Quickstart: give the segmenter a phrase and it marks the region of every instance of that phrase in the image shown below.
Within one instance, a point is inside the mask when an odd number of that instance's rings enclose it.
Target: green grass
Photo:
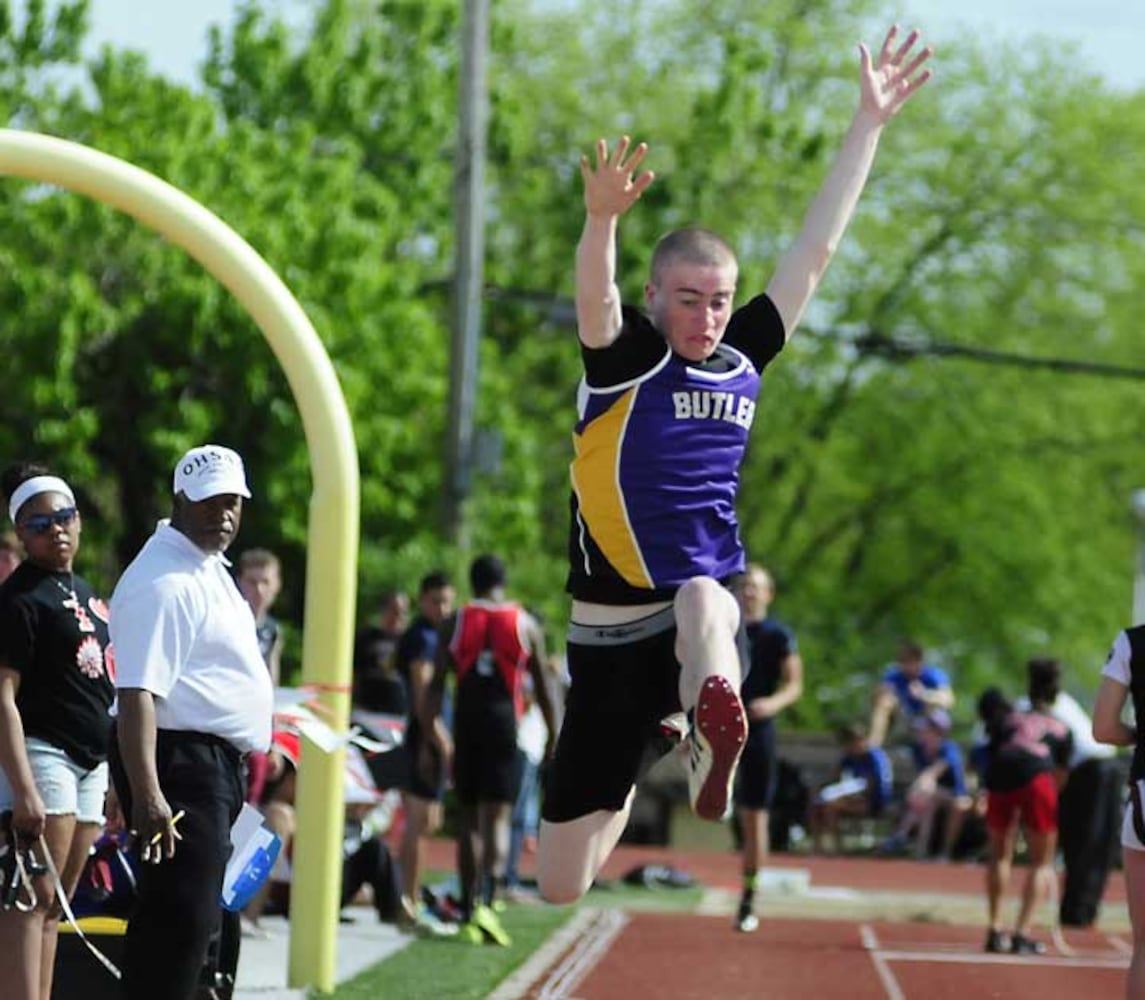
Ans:
[[[352,980],[338,987],[333,994],[320,994],[332,1000],[374,1000],[379,997],[399,997],[403,1000],[467,1000],[486,997],[497,985],[530,957],[548,938],[576,912],[577,906],[509,904],[500,917],[513,942],[510,948],[467,944],[451,939],[420,938]],[[592,890],[578,906],[646,911],[693,911],[703,895],[703,887],[651,889],[629,886],[617,881]]]
[[[576,907],[554,907],[539,905],[508,906],[501,920],[512,939],[511,947],[466,944],[452,939],[417,939],[405,948],[340,987],[332,994],[320,994],[335,1000],[376,1000],[380,997],[399,997],[403,1000],[474,1000],[488,996],[496,985],[527,959],[553,932],[573,915]]]

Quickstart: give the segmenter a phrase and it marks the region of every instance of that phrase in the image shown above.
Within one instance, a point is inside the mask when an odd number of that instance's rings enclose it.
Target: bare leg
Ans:
[[[492,904],[499,880],[503,877],[507,858],[512,803],[482,802],[477,806],[482,848],[479,877],[480,901],[486,904]]]
[[[1133,934],[1133,952],[1126,982],[1126,1000],[1145,1000],[1145,851],[1125,847],[1122,852],[1129,910]]]
[[[829,823],[830,812],[828,803],[813,802],[808,813],[808,823],[812,839],[812,853],[817,854],[823,853],[823,838],[824,832],[832,832]]]
[[[48,844],[66,895],[70,899],[74,892],[91,849],[101,831],[101,825],[93,823],[77,823],[74,815],[48,816],[45,829],[45,839]],[[44,919],[41,958],[40,981],[41,1000],[50,1000],[51,996],[61,911],[50,881],[44,886],[42,903],[50,906]]]
[[[406,821],[399,849],[399,863],[401,870],[403,900],[412,908],[412,912],[416,914],[422,857],[422,843],[431,826],[431,811],[436,804],[403,791]]]
[[[45,909],[38,907],[30,912],[22,912],[14,908],[0,912],[0,954],[5,955],[6,965],[2,981],[4,1000],[40,1000],[41,952],[43,944]],[[45,884],[44,879],[38,879],[35,891],[38,898]],[[23,888],[19,898],[24,899]],[[35,856],[39,858],[38,847]]]
[[[742,865],[745,876],[755,872],[767,858],[769,850],[769,830],[768,823],[769,815],[768,811],[740,808],[739,813],[743,836]]]
[[[947,800],[946,818],[944,830],[943,847],[943,860],[951,860],[964,823],[965,817],[971,806],[970,800],[964,797],[950,796]]]
[[[769,844],[768,811],[742,808],[739,813],[743,838],[742,860],[743,864],[743,884],[736,924],[741,931],[753,931],[758,925],[754,912],[759,868],[767,856]]]
[[[293,806],[286,802],[272,801],[262,807],[266,824],[280,839],[282,852],[287,852],[293,839],[296,821]],[[266,907],[267,900],[274,883],[269,877],[260,887],[243,911],[243,915],[257,927]]]
[[[1000,907],[1008,885],[1017,826],[1012,826],[1007,830],[1003,831],[992,829],[988,830],[989,848],[987,868],[987,886],[989,930],[994,931],[1001,931]]]
[[[681,665],[679,692],[682,707],[687,711],[695,706],[701,686],[708,677],[715,675],[725,677],[737,692],[741,686],[741,672],[735,638],[740,618],[737,602],[728,590],[711,578],[699,577],[688,581],[678,590],[674,603],[677,628],[676,655]]]
[[[458,862],[458,872],[463,916],[468,920],[472,913],[479,889],[478,880],[478,860],[481,855],[481,850],[476,803],[459,803]]]
[[[918,819],[918,829],[915,845],[915,857],[920,860],[928,858],[935,816],[940,800],[937,792],[928,796],[918,795],[912,797],[911,807]]]
[[[1015,930],[1019,934],[1026,935],[1034,916],[1036,908],[1048,898],[1048,879],[1056,877],[1052,867],[1057,838],[1056,831],[1045,833],[1035,833],[1027,830],[1026,837],[1029,850],[1029,867],[1023,890],[1020,908]]]
[[[550,903],[572,903],[584,895],[619,840],[626,826],[634,795],[633,787],[621,811],[599,810],[570,821],[557,823],[541,820],[538,852],[538,882],[541,896]]]

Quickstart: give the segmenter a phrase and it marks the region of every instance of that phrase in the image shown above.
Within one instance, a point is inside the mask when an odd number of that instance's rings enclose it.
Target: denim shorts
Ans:
[[[105,798],[108,787],[108,767],[106,761],[89,770],[81,768],[61,749],[41,740],[30,737],[26,739],[26,750],[32,774],[47,815],[75,815],[78,822],[103,824]],[[12,810],[14,796],[6,775],[0,769],[0,811]]]

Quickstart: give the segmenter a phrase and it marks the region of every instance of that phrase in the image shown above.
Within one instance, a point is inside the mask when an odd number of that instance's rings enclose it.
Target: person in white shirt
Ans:
[[[1053,658],[1034,658],[1027,663],[1028,695],[1017,702],[1018,711],[1036,711],[1053,717],[1069,728],[1072,740],[1068,779],[1059,797],[1059,833],[1065,868],[1065,882],[1060,904],[1060,923],[1066,926],[1088,927],[1095,923],[1109,873],[1116,857],[1123,799],[1122,772],[1116,761],[1116,750],[1095,740],[1092,733],[1092,721],[1080,704],[1069,694],[1061,690],[1061,664]]]
[[[162,522],[118,581],[111,600],[111,635],[116,654],[117,722],[111,760],[116,789],[142,859],[137,905],[127,929],[123,962],[124,995],[130,1000],[191,1000],[196,994],[211,938],[220,922],[222,878],[230,851],[230,829],[245,799],[243,755],[269,748],[273,697],[271,681],[259,648],[253,614],[233,580],[224,553],[239,531],[244,500],[251,497],[240,456],[226,447],[207,445],[190,450],[176,465],[171,520]]]

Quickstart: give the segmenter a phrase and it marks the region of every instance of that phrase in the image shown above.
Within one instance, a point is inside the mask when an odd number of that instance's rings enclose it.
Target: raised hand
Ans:
[[[653,181],[655,175],[648,170],[636,176],[636,171],[647,152],[647,145],[641,142],[630,152],[630,138],[623,135],[610,156],[606,139],[599,139],[596,144],[596,164],[592,164],[588,155],[582,156],[580,166],[585,185],[585,205],[588,216],[614,217],[622,215],[634,204]]]
[[[913,29],[896,49],[895,44],[899,31],[898,26],[892,26],[885,39],[879,54],[877,65],[873,64],[871,54],[865,44],[860,44],[861,64],[861,108],[884,123],[897,113],[905,102],[931,78],[931,70],[918,71],[933,53],[930,46],[914,51],[920,34]]]

